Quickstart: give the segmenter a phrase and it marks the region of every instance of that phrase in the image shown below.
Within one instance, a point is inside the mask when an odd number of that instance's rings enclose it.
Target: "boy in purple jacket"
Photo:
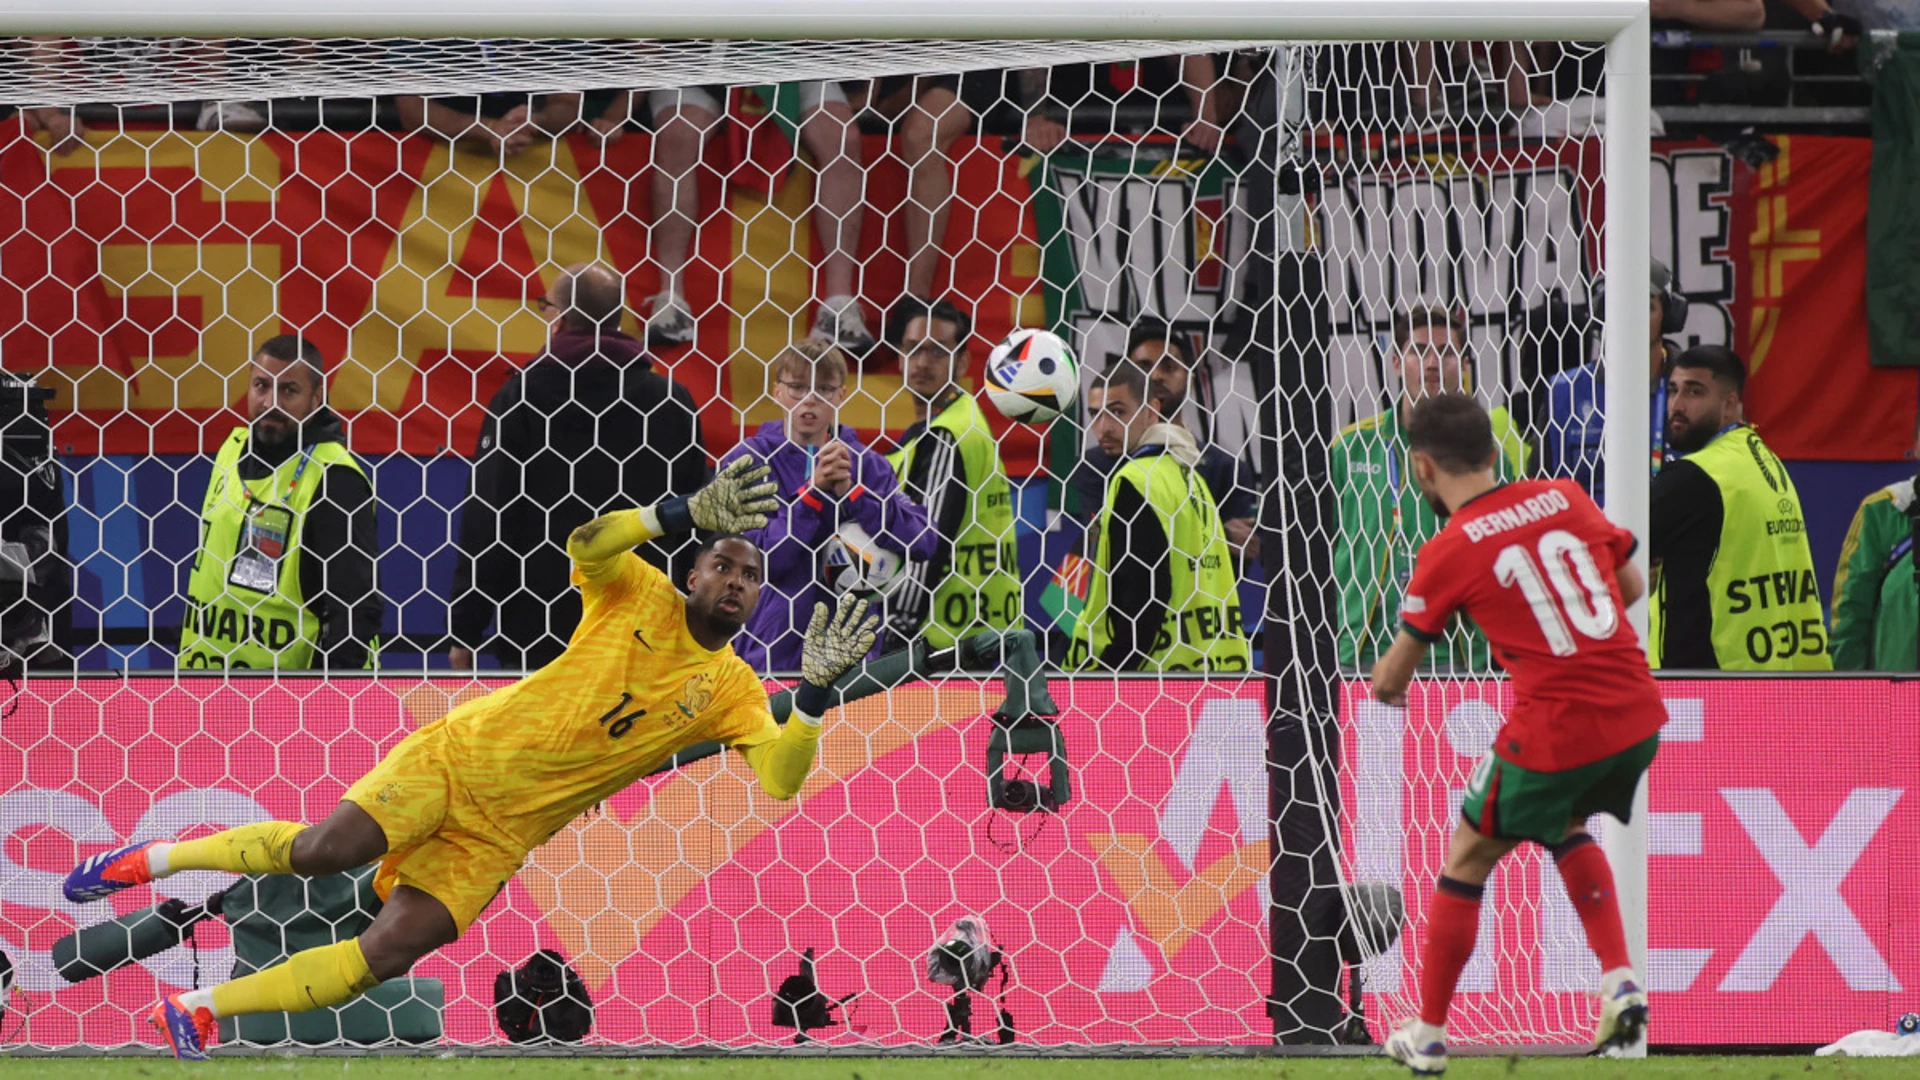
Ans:
[[[887,459],[861,442],[851,428],[837,425],[837,411],[847,395],[848,365],[842,353],[829,342],[810,338],[785,349],[772,364],[774,399],[787,411],[787,421],[769,421],[721,460],[720,466],[747,455],[770,466],[782,506],[765,528],[747,534],[764,552],[765,576],[760,602],[733,648],[748,665],[761,672],[798,670],[806,616],[818,599],[832,603],[822,573],[827,547],[842,526],[857,525],[880,547],[918,561],[933,557],[937,540],[923,508],[906,498]]]

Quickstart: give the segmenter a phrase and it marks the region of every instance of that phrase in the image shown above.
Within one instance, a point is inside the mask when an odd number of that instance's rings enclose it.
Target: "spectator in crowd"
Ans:
[[[947,301],[939,301],[926,313],[911,317],[900,336],[905,357],[904,381],[913,399],[915,421],[900,438],[901,449],[889,457],[907,498],[926,509],[936,537],[933,558],[909,565],[907,579],[889,612],[889,648],[896,648],[919,636],[940,649],[981,632],[1010,630],[1023,624],[1013,494],[1000,459],[1001,451],[976,400],[962,385],[972,321]]]
[[[1860,505],[1844,539],[1834,579],[1831,609],[1830,651],[1834,670],[1869,671],[1913,671],[1920,665],[1916,639],[1920,634],[1920,593],[1914,576],[1912,515],[1916,493],[1916,478],[1910,476],[1869,494]],[[1913,454],[1920,459],[1920,425],[1916,426]]]
[[[1651,0],[1651,17],[1658,21],[1668,21],[1688,28],[1711,31],[1752,31],[1760,29],[1766,20],[1765,0]]]
[[[1256,470],[1251,461],[1252,446],[1230,447],[1220,445],[1214,433],[1218,410],[1223,404],[1217,394],[1207,398],[1194,393],[1201,364],[1191,335],[1154,320],[1136,325],[1127,344],[1128,359],[1149,372],[1149,391],[1166,422],[1183,426],[1194,435],[1203,457],[1198,468],[1214,494],[1230,547],[1251,559],[1256,553]]]
[[[526,368],[510,377],[490,400],[475,453],[472,490],[461,515],[450,619],[450,665],[460,670],[474,667],[474,650],[483,646],[504,668],[534,670],[562,653],[582,615],[581,595],[571,585],[567,538],[576,528],[613,509],[691,493],[705,481],[706,456],[700,444],[693,398],[686,388],[655,372],[641,342],[619,330],[624,281],[605,265],[582,263],[565,269],[540,302],[551,323],[547,347]],[[692,564],[685,543],[672,548],[657,540],[641,548],[641,555],[679,581]]]
[[[1761,67],[1770,66],[1769,57],[1776,50],[1739,51],[1710,48],[1654,48],[1651,53],[1652,99],[1655,106],[1701,104],[1753,104],[1754,86],[1762,80]],[[1760,30],[1767,20],[1766,0],[1651,0],[1652,29],[1657,33],[1665,31],[1747,32]],[[1655,134],[1660,131],[1655,111]]]
[[[42,132],[48,133],[47,150],[55,156],[66,157],[84,146],[89,128],[73,106],[25,107],[18,110],[24,137],[32,139]],[[84,69],[87,63],[84,46],[75,40],[59,38],[34,38],[24,47],[25,63],[33,68]],[[0,108],[0,119],[10,114],[12,110]]]
[[[252,82],[264,92],[272,86],[274,72],[293,65],[316,67],[322,62],[313,41],[300,39],[273,41],[223,41],[202,39],[190,46],[200,67],[231,85]],[[203,100],[194,126],[201,131],[225,131],[236,134],[260,132],[270,126],[273,120],[273,103],[261,97]],[[319,99],[309,97],[308,102],[317,104]]]
[[[1232,86],[1220,76],[1225,57],[1207,53],[1143,57],[1133,61],[1065,64],[1046,69],[1044,83],[1026,75],[1025,91],[1037,89],[1045,96],[1028,98],[1063,117],[1068,130],[1093,128],[1103,132],[1125,131],[1125,124],[1149,123],[1148,131],[1178,136],[1187,149],[1212,154],[1220,149]],[[1183,107],[1172,104],[1181,99]]]
[[[18,109],[24,137],[34,139],[41,131],[48,134],[47,150],[55,156],[66,157],[84,146],[88,127],[74,106],[24,107]],[[45,37],[31,39],[22,50],[22,58],[30,68],[72,70],[76,75],[87,67],[84,44],[71,39]],[[0,119],[10,116],[14,110],[0,106]]]
[[[832,342],[810,337],[785,349],[772,364],[773,396],[788,418],[767,422],[722,459],[720,466],[745,455],[769,465],[783,506],[764,528],[747,534],[764,552],[765,575],[760,601],[734,648],[747,664],[762,672],[799,669],[803,634],[816,602],[827,600],[830,587],[874,592],[880,600],[899,581],[903,560],[927,560],[936,554],[937,540],[923,508],[906,498],[887,459],[861,442],[852,428],[838,424],[838,410],[848,394],[849,364]],[[827,582],[829,555],[844,554],[849,564],[839,571],[859,580]]]
[[[1129,333],[1126,361],[1149,373],[1148,392],[1164,422],[1185,427],[1193,437],[1201,457],[1195,466],[1213,498],[1230,547],[1237,553],[1253,555],[1256,475],[1243,447],[1237,455],[1213,444],[1209,436],[1214,415],[1205,403],[1192,400],[1189,392],[1196,364],[1191,338],[1161,321],[1143,320]],[[1097,441],[1076,466],[1071,482],[1083,507],[1101,506],[1110,477],[1121,459]]]
[[[945,240],[953,188],[953,163],[947,156],[955,141],[1004,99],[1009,99],[1025,113],[1023,140],[1028,147],[1043,154],[1055,148],[1069,136],[1066,126],[1036,107],[1046,91],[1047,69],[1035,69],[1013,72],[983,71],[947,76],[898,76],[879,79],[871,103],[881,112],[892,112],[897,102],[903,102],[896,153],[904,159],[910,176],[904,217],[907,263],[906,294],[924,302],[932,299]]]
[[[1826,40],[1828,51],[1838,53],[1853,50],[1866,29],[1856,14],[1839,11],[1827,0],[1773,0],[1767,4],[1766,25],[1792,27],[1805,26]]]
[[[1416,403],[1432,393],[1468,391],[1465,317],[1441,308],[1427,306],[1394,316],[1392,367],[1401,382],[1400,400],[1377,415],[1346,427],[1329,448],[1329,475],[1338,495],[1338,530],[1333,539],[1334,578],[1340,593],[1336,656],[1341,667],[1368,669],[1389,646],[1400,624],[1400,606],[1419,546],[1438,532],[1441,522],[1408,473],[1406,417]],[[1429,662],[1440,672],[1487,672],[1492,666],[1486,641],[1474,628],[1456,626],[1429,654]],[[1505,408],[1489,409],[1495,437],[1503,452],[1496,468],[1504,480],[1525,474],[1528,454]]]
[[[1197,470],[1202,455],[1189,431],[1164,421],[1143,368],[1129,360],[1116,363],[1087,394],[1091,430],[1103,449],[1122,464],[1114,471],[1090,539],[1092,564],[1085,607],[1077,619],[1067,655],[1071,667],[1116,671],[1249,671],[1252,654],[1243,627],[1231,555],[1212,496]]]
[[[1605,51],[1596,43],[1536,42],[1512,45],[1517,67],[1525,73],[1517,80],[1510,75],[1506,103],[1511,130],[1524,138],[1555,139],[1603,134],[1604,117]],[[1656,136],[1662,129],[1656,114],[1650,116],[1650,125]]]
[[[875,343],[855,297],[857,258],[864,213],[860,134],[843,88],[836,82],[804,82],[787,89],[798,91],[800,143],[814,159],[817,175],[812,219],[824,253],[817,285],[821,298],[811,335],[832,342],[858,362]],[[653,219],[651,254],[661,273],[661,292],[652,299],[647,325],[648,343],[655,346],[684,344],[695,340],[695,319],[686,302],[683,277],[700,214],[696,173],[705,146],[719,132],[726,114],[726,86],[695,86],[654,90],[648,95],[654,124],[651,200]]]
[[[1412,77],[1407,87],[1410,120],[1430,129],[1442,126],[1463,130],[1484,129],[1499,116],[1521,112],[1532,102],[1530,88],[1531,58],[1524,43],[1463,41],[1444,43],[1418,42],[1409,44]]]
[[[84,145],[88,130],[85,123],[75,110],[69,107],[38,107],[19,110],[23,133],[30,140],[42,132],[49,134],[47,149],[52,155],[63,157],[70,155]]]
[[[265,130],[271,123],[271,104],[265,100],[208,100],[202,102],[195,126],[198,131],[224,131],[236,134],[255,133]]]
[[[192,670],[354,669],[375,667],[383,604],[377,588],[375,561],[379,548],[375,501],[367,474],[346,447],[342,423],[325,405],[324,361],[318,347],[295,335],[280,335],[261,344],[251,364],[247,396],[249,425],[235,428],[218,451],[203,504],[199,549],[190,573],[179,647],[179,667]]]
[[[617,141],[628,117],[629,95],[624,91],[563,92],[542,94],[493,92],[471,95],[428,97],[403,94],[394,98],[402,128],[450,143],[469,146],[491,155],[512,157],[540,142],[552,140],[585,118],[592,129],[608,142]]]
[[[1805,533],[1801,504],[1791,476],[1755,430],[1741,419],[1747,367],[1737,353],[1720,346],[1697,346],[1674,357],[1669,378],[1667,444],[1678,457],[1656,476],[1651,493],[1650,538],[1653,590],[1649,610],[1649,652],[1652,665],[1663,668],[1785,671],[1831,669],[1819,589]]]
[[[1597,361],[1555,376],[1549,384],[1547,406],[1538,421],[1541,437],[1541,468],[1544,476],[1572,478],[1589,492],[1597,503],[1604,505],[1604,372]],[[1684,329],[1687,301],[1671,289],[1672,273],[1664,264],[1655,259],[1651,264],[1648,341],[1652,470],[1657,477],[1666,457],[1666,367],[1675,349],[1664,336]]]

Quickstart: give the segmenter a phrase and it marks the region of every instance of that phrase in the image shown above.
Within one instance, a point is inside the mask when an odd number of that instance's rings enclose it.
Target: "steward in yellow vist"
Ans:
[[[1178,424],[1162,420],[1156,399],[1148,397],[1146,372],[1130,360],[1120,360],[1087,391],[1091,431],[1104,450],[1118,461],[1086,545],[1093,554],[1087,601],[1069,644],[1069,667],[1115,671],[1178,672],[1249,672],[1250,646],[1243,629],[1235,570],[1213,492],[1196,468],[1202,457],[1194,437]]]
[[[1650,495],[1652,593],[1649,605],[1648,654],[1654,668],[1765,671],[1824,671],[1832,668],[1818,585],[1797,490],[1784,465],[1742,416],[1746,366],[1733,350],[1711,345],[1691,348],[1673,359],[1668,378],[1667,451],[1681,459],[1667,464],[1654,479]]]
[[[901,437],[901,449],[888,457],[909,500],[924,507],[938,537],[934,558],[906,564],[907,581],[889,608],[889,650],[923,637],[934,648],[944,648],[983,632],[1009,630],[1024,625],[1012,491],[1000,458],[1001,450],[976,399],[959,382],[965,369],[971,322],[965,314],[943,299],[928,306],[916,300],[903,315],[898,341],[904,358],[904,382],[913,398],[916,420]]]
[[[299,952],[280,965],[212,987],[169,996],[152,1013],[180,1058],[201,1058],[219,1017],[335,1006],[409,970],[421,957],[459,938],[519,869],[526,856],[576,817],[698,742],[718,741],[740,750],[768,793],[783,801],[795,797],[811,769],[832,684],[873,647],[877,620],[858,599],[843,595],[836,613],[817,603],[802,646],[802,676],[791,722],[775,723],[763,684],[730,647],[760,598],[763,556],[741,531],[762,528],[778,505],[766,466],[739,458],[694,495],[600,517],[575,530],[567,545],[583,600],[583,617],[561,657],[517,683],[465,704],[409,736],[346,792],[343,802],[319,826],[267,821],[180,843],[143,843],[89,858],[67,877],[64,892],[76,904],[189,869],[319,876],[381,860],[374,887],[386,904],[360,937]],[[697,554],[684,595],[631,549],[656,537],[697,528],[718,533]]]
[[[195,670],[355,669],[375,667],[383,604],[377,589],[375,559],[379,549],[375,501],[367,474],[347,449],[341,421],[324,404],[323,357],[315,345],[291,334],[265,341],[253,358],[248,381],[248,426],[235,428],[219,449],[203,503],[200,547],[191,570],[178,650],[178,667]]]

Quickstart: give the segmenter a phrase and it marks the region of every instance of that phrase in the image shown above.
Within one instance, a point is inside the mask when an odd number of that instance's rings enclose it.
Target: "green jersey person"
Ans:
[[[1467,378],[1465,363],[1466,329],[1463,317],[1441,308],[1419,308],[1395,316],[1393,367],[1403,387],[1396,405],[1344,429],[1329,448],[1329,476],[1338,496],[1338,529],[1333,538],[1334,577],[1339,589],[1337,660],[1344,669],[1366,669],[1387,650],[1401,621],[1401,605],[1419,547],[1440,531],[1440,520],[1414,484],[1408,468],[1407,418],[1416,402],[1439,393],[1465,390]],[[1426,663],[1441,673],[1483,673],[1493,668],[1486,638],[1463,621],[1432,647]],[[1500,454],[1495,473],[1503,483],[1525,474],[1528,450],[1503,407],[1488,412]]]
[[[1652,596],[1649,607],[1648,651],[1652,666],[1673,669],[1780,671],[1831,670],[1820,595],[1796,487],[1782,463],[1741,415],[1747,367],[1737,354],[1722,346],[1698,346],[1676,356],[1668,377],[1667,445],[1680,459],[1663,468],[1650,490]]]
[[[1910,671],[1916,668],[1916,633],[1920,626],[1920,592],[1916,591],[1912,550],[1913,526],[1909,515],[1916,496],[1916,479],[1910,476],[1871,493],[1861,502],[1843,542],[1833,584],[1830,644],[1831,659],[1836,670],[1867,671]]]
[[[347,449],[341,421],[326,407],[323,359],[317,347],[294,335],[281,335],[264,343],[253,358],[246,392],[250,425],[234,429],[218,451],[203,503],[199,548],[190,571],[178,655],[179,668],[190,670],[356,669],[374,667],[383,608],[374,565],[379,548],[375,501],[367,474]]]

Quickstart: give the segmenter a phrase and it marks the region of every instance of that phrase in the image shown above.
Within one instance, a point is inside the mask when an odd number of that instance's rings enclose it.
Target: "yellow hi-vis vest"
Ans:
[[[1129,482],[1141,491],[1168,538],[1171,592],[1161,626],[1156,628],[1147,652],[1131,670],[1168,673],[1187,671],[1248,672],[1252,653],[1243,631],[1235,571],[1214,498],[1204,479],[1169,453],[1132,457],[1114,470],[1096,526],[1096,548],[1087,601],[1070,644],[1068,667],[1093,668],[1111,641],[1109,618],[1114,607],[1125,607],[1127,594],[1145,586],[1115,587],[1109,540],[1113,510],[1120,483]]]
[[[929,422],[927,432],[940,428],[952,434],[968,491],[967,509],[957,535],[950,538],[952,557],[942,581],[927,583],[933,588],[928,616],[919,633],[934,648],[947,648],[980,632],[1021,627],[1023,616],[1012,492],[985,416],[973,396],[963,393]],[[926,437],[926,433],[887,458],[904,484]]]
[[[1820,595],[1797,490],[1782,463],[1752,428],[1744,425],[1725,432],[1685,459],[1703,470],[1717,485],[1723,506],[1721,533],[1707,575],[1712,645],[1720,669],[1759,671],[1831,671]],[[1649,609],[1649,653],[1656,667],[1664,653],[1664,611],[1667,585],[1663,575]]]
[[[249,428],[239,427],[229,436],[216,457],[202,512],[202,542],[190,575],[178,657],[181,669],[311,669],[321,627],[319,619],[306,608],[300,585],[301,527],[327,467],[343,465],[365,474],[353,456],[339,442],[320,442],[287,459],[269,476],[250,481],[241,478],[238,465],[248,446]]]

